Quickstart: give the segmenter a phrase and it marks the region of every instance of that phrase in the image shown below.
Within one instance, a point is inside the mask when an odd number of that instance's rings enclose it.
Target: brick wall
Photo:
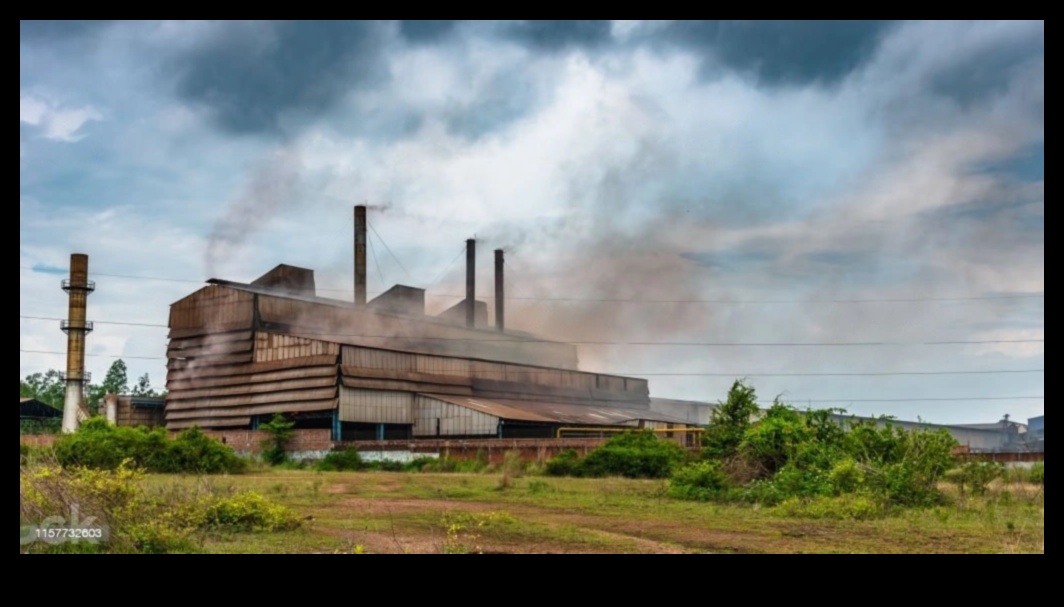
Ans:
[[[242,453],[259,454],[262,450],[262,443],[268,439],[269,435],[263,432],[243,430],[236,431],[212,431],[203,433],[228,445],[238,452]],[[309,452],[330,451],[334,446],[330,430],[297,430],[288,446],[288,450],[292,452]]]
[[[602,439],[553,439],[503,440],[491,439],[487,440],[453,441],[435,440],[371,442],[358,442],[344,443],[342,445],[366,452],[378,452],[399,451],[437,455],[442,458],[447,458],[464,461],[477,459],[483,455],[490,464],[501,464],[508,453],[518,453],[522,460],[543,463],[568,450],[574,450],[583,456],[607,442]]]
[[[52,447],[57,438],[55,435],[40,435],[36,436],[26,435],[20,435],[20,444],[35,447]]]

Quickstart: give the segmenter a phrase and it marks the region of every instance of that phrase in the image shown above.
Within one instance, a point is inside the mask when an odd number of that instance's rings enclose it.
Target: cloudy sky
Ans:
[[[1044,22],[874,22],[600,21],[127,22],[20,22],[20,374],[61,367],[65,350],[57,321],[66,314],[60,283],[72,252],[88,253],[99,291],[90,298],[90,370],[101,377],[115,356],[163,384],[168,306],[211,277],[250,281],[280,262],[315,268],[325,296],[351,298],[351,206],[368,202],[373,226],[370,291],[400,283],[429,289],[432,310],[452,306],[463,291],[462,243],[475,235],[480,242],[481,294],[490,298],[491,249],[508,250],[511,326],[558,339],[619,344],[581,346],[581,364],[588,370],[648,375],[654,396],[716,401],[735,377],[750,377],[764,399],[780,394],[798,406],[825,401],[853,412],[952,423],[1026,419],[1044,408]]]

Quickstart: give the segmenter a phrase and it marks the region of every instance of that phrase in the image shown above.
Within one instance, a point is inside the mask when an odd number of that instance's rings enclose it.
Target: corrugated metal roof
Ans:
[[[458,406],[467,408],[508,421],[515,421],[586,426],[635,426],[641,421],[646,421],[686,425],[688,421],[645,409],[632,409],[627,403],[617,407],[607,406],[592,406],[512,400],[488,399],[473,397],[421,394],[423,396]]]

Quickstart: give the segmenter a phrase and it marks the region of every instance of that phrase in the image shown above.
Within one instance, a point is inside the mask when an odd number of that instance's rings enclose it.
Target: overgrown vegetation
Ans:
[[[168,474],[238,474],[245,471],[247,463],[230,448],[208,437],[195,428],[182,432],[175,440],[170,440],[163,429],[150,430],[143,428],[115,427],[98,417],[85,422],[76,433],[59,437],[54,446],[55,457],[63,467],[81,467],[102,470],[115,470],[124,465],[130,465],[148,472]]]
[[[61,431],[62,419],[46,419],[44,420],[24,420],[20,421],[20,435],[27,436],[56,435]]]
[[[565,452],[547,464],[547,475],[592,478],[620,477],[632,479],[667,479],[685,461],[687,454],[681,447],[670,441],[660,440],[651,432],[634,431],[613,437],[602,447],[593,451],[586,458],[581,458],[573,451]]]
[[[953,465],[954,440],[947,432],[908,432],[892,425],[885,419],[878,422],[837,422],[840,411],[827,410],[800,412],[778,401],[757,420],[753,419],[757,398],[754,389],[737,381],[705,437],[703,463],[678,470],[670,482],[670,495],[683,499],[748,501],[770,506],[781,505],[787,511],[817,517],[834,508],[848,513],[851,518],[865,518],[892,506],[931,506],[943,500],[938,485]],[[975,477],[984,469],[972,467],[964,481],[970,486],[985,487],[993,478]],[[845,498],[831,506],[831,499]]]
[[[219,533],[270,533],[293,530],[301,525],[299,518],[287,508],[270,502],[255,493],[218,493],[208,485],[201,484],[194,489],[176,487],[171,491],[150,492],[146,490],[142,472],[124,464],[113,470],[96,470],[85,468],[64,468],[54,465],[20,467],[20,552],[47,553],[120,553],[143,554],[185,553],[201,551],[207,535]],[[39,526],[59,518],[66,524],[107,530],[108,536],[102,541],[43,542],[36,534]]]
[[[262,443],[262,457],[265,462],[273,466],[279,466],[288,462],[287,446],[294,436],[295,423],[288,421],[282,414],[275,414],[271,421],[258,427],[260,431],[267,434],[268,438]]]
[[[1031,471],[1030,476],[1030,482],[1039,485],[1044,486],[1044,463],[1039,463],[1034,466]]]
[[[991,462],[969,462],[947,474],[947,479],[957,485],[962,495],[969,493],[972,495],[981,496],[985,495],[989,492],[990,484],[994,481],[1004,476],[1006,471],[1003,465]]]

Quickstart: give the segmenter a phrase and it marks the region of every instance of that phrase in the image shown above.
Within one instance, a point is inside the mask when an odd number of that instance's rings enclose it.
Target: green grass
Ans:
[[[513,478],[510,488],[501,488],[499,475],[350,473],[321,473],[306,471],[273,471],[213,480],[236,491],[255,491],[309,519],[300,530],[284,533],[220,537],[208,543],[209,551],[222,553],[519,553],[1044,553],[1044,491],[1031,485],[996,485],[987,496],[969,497],[952,494],[953,505],[929,510],[907,510],[869,521],[795,518],[778,509],[684,502],[669,499],[663,481]],[[202,482],[191,478],[154,476],[147,482],[164,485]],[[457,520],[459,531],[449,534]]]

